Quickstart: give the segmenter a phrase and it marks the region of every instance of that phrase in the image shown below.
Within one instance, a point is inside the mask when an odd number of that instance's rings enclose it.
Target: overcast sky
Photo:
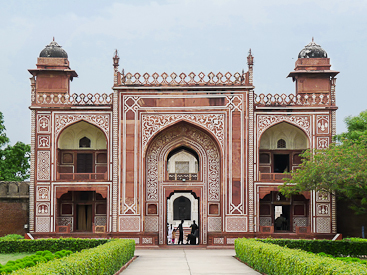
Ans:
[[[337,133],[345,131],[344,118],[350,115],[357,115],[367,108],[365,80],[367,59],[367,0],[321,0],[269,0],[265,1],[225,0],[135,1],[99,1],[95,0],[81,1],[28,1],[19,0],[15,1],[1,1],[0,16],[0,71],[1,89],[0,110],[4,115],[7,134],[13,144],[17,141],[30,142],[30,86],[28,69],[36,68],[37,57],[42,49],[54,38],[68,53],[70,65],[79,75],[71,84],[71,93],[110,93],[113,82],[112,58],[115,48],[120,52],[120,71],[123,67],[126,72],[190,73],[233,72],[247,70],[246,57],[251,47],[254,58],[254,77],[255,93],[283,93],[287,94],[294,93],[294,82],[285,76],[292,71],[299,52],[314,38],[328,54],[331,59],[332,69],[340,71],[336,84],[337,106]]]

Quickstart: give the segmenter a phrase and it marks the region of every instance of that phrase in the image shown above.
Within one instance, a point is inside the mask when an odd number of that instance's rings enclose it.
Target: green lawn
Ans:
[[[26,256],[29,256],[34,254],[36,253],[15,253],[11,254],[0,254],[0,262],[3,266],[4,265],[10,260],[15,260],[20,259]]]

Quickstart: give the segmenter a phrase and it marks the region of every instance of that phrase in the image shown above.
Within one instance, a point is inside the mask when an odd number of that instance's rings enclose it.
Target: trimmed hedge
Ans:
[[[362,239],[360,240],[357,239],[349,240],[334,241],[330,240],[307,240],[283,239],[259,239],[259,241],[280,245],[280,246],[295,249],[302,249],[302,250],[314,253],[324,253],[329,254],[335,257],[344,256],[359,257],[367,255],[367,242]]]
[[[367,269],[364,265],[356,263],[346,263],[336,259],[321,256],[306,252],[301,250],[291,249],[253,239],[243,239],[235,239],[235,246],[236,256],[241,260],[260,272],[270,275],[291,275],[298,274],[313,275],[346,274],[367,274]]]
[[[8,235],[1,237],[0,236],[0,241],[3,240],[8,240],[6,241],[12,240],[16,240],[23,239],[25,238],[21,235],[17,234],[8,234]]]
[[[48,239],[26,240],[15,240],[5,241],[7,240],[0,241],[0,253],[4,254],[7,253],[37,252],[38,251],[48,250],[54,253],[63,249],[68,250],[75,252],[85,249],[93,248],[99,245],[104,244],[109,240],[105,239],[90,239],[68,238],[60,238],[58,239]]]
[[[0,274],[8,274],[13,272],[14,271],[28,267],[31,267],[36,265],[39,263],[47,262],[52,260],[56,258],[57,259],[67,256],[73,253],[72,251],[63,250],[61,251],[56,252],[53,255],[50,251],[46,250],[44,251],[40,251],[36,252],[36,254],[28,256],[26,256],[20,259],[14,260],[15,261],[12,260],[8,261],[3,267],[0,263]]]
[[[55,260],[29,268],[17,271],[11,274],[22,275],[27,275],[32,274],[36,275],[61,274],[79,274],[77,275],[86,274],[114,274],[126,263],[134,256],[135,246],[134,240],[115,239],[97,247],[72,254],[64,258]]]

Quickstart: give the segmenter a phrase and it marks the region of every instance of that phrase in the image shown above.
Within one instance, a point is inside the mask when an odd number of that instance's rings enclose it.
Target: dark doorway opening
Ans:
[[[76,230],[79,231],[92,231],[92,205],[90,204],[77,204],[77,211],[76,216],[77,214],[77,219]]]
[[[274,206],[274,231],[289,231],[291,230],[290,225],[291,227],[290,220],[290,205],[282,205],[280,206]]]
[[[182,196],[178,198],[173,202],[174,214],[174,220],[191,220],[191,201],[187,198]]]
[[[274,154],[274,173],[278,173],[289,172],[289,154]]]
[[[78,153],[77,156],[77,173],[93,173],[93,154],[91,153]]]

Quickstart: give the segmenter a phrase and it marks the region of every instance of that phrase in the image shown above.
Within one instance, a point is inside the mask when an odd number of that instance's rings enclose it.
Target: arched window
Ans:
[[[183,196],[181,196],[174,200],[173,204],[174,214],[174,220],[191,220],[191,201],[187,198]]]
[[[279,139],[277,142],[277,148],[286,148],[286,141],[283,139]]]
[[[91,142],[89,138],[85,137],[84,137],[80,139],[79,142],[79,148],[90,148],[91,146]]]
[[[199,164],[199,158],[197,153],[193,150],[189,148],[181,146],[181,147],[175,149],[170,152],[167,157],[167,171],[169,175],[169,180],[181,180],[185,181],[188,180],[198,180]]]

